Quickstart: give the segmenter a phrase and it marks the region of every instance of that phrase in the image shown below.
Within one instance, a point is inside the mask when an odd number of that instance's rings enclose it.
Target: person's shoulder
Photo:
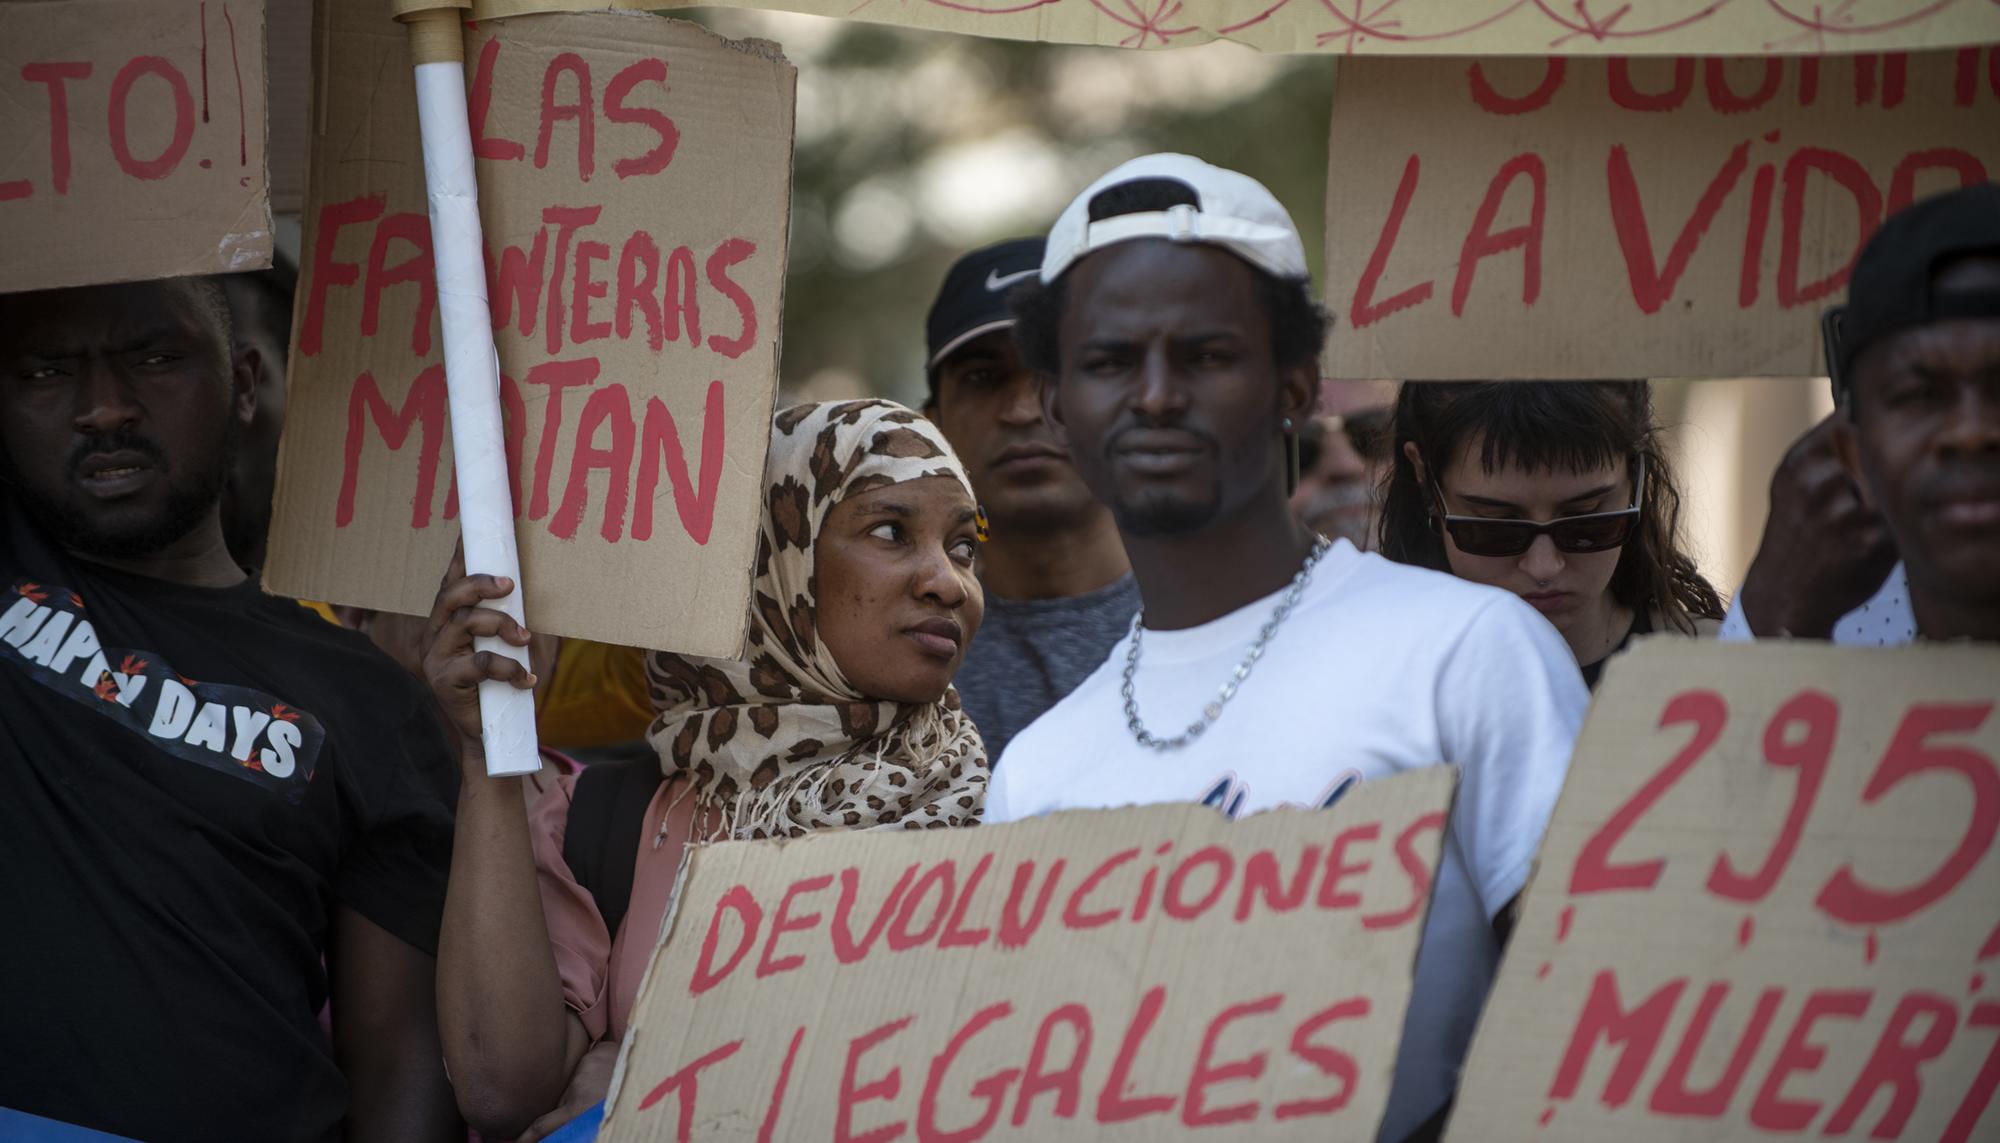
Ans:
[[[1348,603],[1405,624],[1448,627],[1462,625],[1480,613],[1505,606],[1504,601],[1519,599],[1503,590],[1430,569],[1394,562],[1376,553],[1349,551],[1350,565],[1325,594],[1328,603]]]
[[[1110,680],[1115,676],[1114,655],[1090,675],[1074,690],[1043,712],[1010,739],[999,762],[1009,767],[1032,766],[1036,761],[1065,756],[1074,757],[1077,746],[1088,742],[1095,726],[1103,721],[1115,690]]]

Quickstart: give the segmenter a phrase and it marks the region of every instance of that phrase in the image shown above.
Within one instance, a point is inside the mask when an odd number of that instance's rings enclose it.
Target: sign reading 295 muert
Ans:
[[[1740,646],[1658,639],[1613,662],[1596,697],[1493,995],[1480,1022],[1447,1138],[1457,1143],[1688,1143],[1745,1139],[1894,1140],[1961,1143],[2000,1137],[2000,714],[2000,648],[1959,646],[1864,649],[1805,644]]]

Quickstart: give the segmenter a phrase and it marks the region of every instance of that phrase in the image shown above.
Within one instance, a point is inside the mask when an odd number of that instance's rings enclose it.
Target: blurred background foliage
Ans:
[[[1285,203],[1302,233],[1315,281],[1323,281],[1327,141],[1337,59],[1264,54],[1226,43],[1148,52],[994,40],[781,13],[701,9],[679,12],[730,36],[778,41],[799,70],[793,216],[784,317],[781,401],[879,395],[919,405],[925,394],[923,320],[948,263],[968,249],[1005,238],[1042,233],[1076,191],[1124,159],[1159,150],[1183,151],[1257,177]],[[1655,404],[1672,455],[1679,461],[1688,541],[1704,568],[1726,592],[1739,582],[1763,529],[1770,475],[1790,441],[1831,407],[1824,380],[1655,381]]]
[[[1267,56],[1225,42],[1159,53],[998,41],[785,14],[706,11],[698,18],[726,35],[775,39],[799,68],[796,166],[782,366],[787,395],[822,398],[874,393],[917,404],[923,396],[923,318],[949,262],[967,250],[1000,239],[1044,232],[1073,193],[1120,161],[1156,150],[1180,150],[1258,177],[1292,210],[1318,277],[1324,230],[1325,152],[1335,64],[1326,58]]]

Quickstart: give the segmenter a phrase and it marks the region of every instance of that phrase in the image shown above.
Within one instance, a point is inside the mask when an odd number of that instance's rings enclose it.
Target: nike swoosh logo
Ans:
[[[1017,272],[1004,276],[999,276],[996,268],[989,271],[985,285],[990,292],[999,292],[1020,281],[1039,273],[1039,269],[1030,269]]]

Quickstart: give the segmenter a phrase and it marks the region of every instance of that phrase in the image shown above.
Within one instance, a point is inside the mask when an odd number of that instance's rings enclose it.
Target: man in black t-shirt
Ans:
[[[440,1061],[434,1010],[434,955],[449,858],[454,774],[441,727],[419,687],[366,642],[248,580],[226,550],[218,503],[233,446],[254,409],[255,350],[233,350],[227,308],[213,281],[184,279],[0,297],[0,926],[0,1105],[145,1140],[463,1139]],[[316,1016],[331,997],[332,1043]]]

